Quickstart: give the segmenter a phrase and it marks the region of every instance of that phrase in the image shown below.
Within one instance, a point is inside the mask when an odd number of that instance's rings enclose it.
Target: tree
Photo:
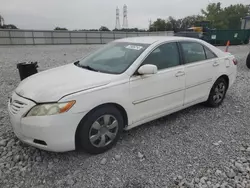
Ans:
[[[248,11],[248,7],[244,5],[240,4],[232,5],[228,7],[222,8],[221,7],[221,3],[212,3],[207,6],[206,10],[203,10],[202,8],[202,13],[205,17],[207,20],[211,21],[214,28],[219,29],[240,29],[240,21],[243,17],[247,16]]]
[[[223,9],[221,8],[221,4],[220,2],[218,3],[213,3],[209,4],[206,8],[206,10],[201,9],[202,14],[206,17],[207,20],[211,21],[212,24],[215,28],[220,29],[226,29],[227,27],[227,23],[226,25]]]
[[[148,31],[144,29],[132,28],[123,28],[121,29],[113,29],[113,31],[117,31],[130,32],[144,32]]]
[[[224,13],[226,16],[227,24],[227,28],[230,29],[240,29],[241,25],[241,18],[247,16],[248,12],[248,7],[241,4],[236,4],[238,5],[232,5],[224,9]]]
[[[149,30],[152,31],[165,31],[166,29],[166,21],[162,19],[158,18],[152,25],[151,23]]]
[[[180,29],[181,21],[180,19],[176,20],[176,19],[170,16],[167,21],[166,24],[166,28],[165,26],[166,30],[174,30],[174,31],[178,30],[179,27]]]
[[[152,31],[165,31],[172,30],[174,31],[185,30],[191,27],[196,26],[206,26],[211,24],[209,24],[210,22],[213,27],[213,28],[220,29],[240,29],[241,22],[241,18],[247,16],[248,12],[248,6],[241,4],[232,5],[228,7],[223,8],[221,7],[221,3],[217,3],[211,3],[207,6],[205,10],[203,8],[201,11],[202,15],[193,15],[180,19],[176,19],[170,16],[167,20],[162,19],[158,18],[154,23],[150,25],[149,30]],[[197,23],[197,22],[202,23],[202,25],[198,24]],[[201,22],[201,21],[205,21],[206,22]]]
[[[2,29],[18,29],[15,25],[11,24],[6,24],[8,25],[2,25],[4,26],[0,27]]]
[[[0,14],[0,29],[18,29],[15,25],[11,24],[6,24],[4,23],[4,19]]]
[[[69,30],[67,28],[63,28],[57,27],[53,30]]]
[[[100,31],[111,31],[105,26],[101,26],[99,30]]]
[[[172,30],[176,32],[180,30],[186,30],[186,29],[191,27],[194,26],[197,21],[201,21],[205,18],[203,16],[197,15],[191,15],[193,16],[188,16],[182,19],[176,19],[170,16],[166,21],[162,19],[158,19],[154,22],[151,25],[149,29],[151,31],[168,31]]]
[[[204,17],[200,15],[191,15],[193,16],[188,16],[182,19],[181,18],[181,23],[180,28],[183,29],[187,29],[196,25],[196,21],[197,22],[204,20]]]

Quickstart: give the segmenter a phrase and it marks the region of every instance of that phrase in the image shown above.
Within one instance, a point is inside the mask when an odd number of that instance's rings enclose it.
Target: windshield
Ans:
[[[115,74],[119,74],[125,71],[140,55],[149,45],[147,44],[132,43],[120,42],[113,42],[100,49],[94,53],[79,61],[78,66],[85,68],[89,70],[107,73]]]

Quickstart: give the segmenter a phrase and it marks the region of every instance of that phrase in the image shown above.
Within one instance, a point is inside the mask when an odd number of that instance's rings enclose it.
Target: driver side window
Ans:
[[[154,51],[149,54],[142,64],[143,65],[148,64],[152,64],[157,66],[158,70],[160,70],[176,66],[180,65],[180,61],[179,52],[178,48],[177,43],[173,42],[175,43],[169,43],[163,44],[155,49]]]

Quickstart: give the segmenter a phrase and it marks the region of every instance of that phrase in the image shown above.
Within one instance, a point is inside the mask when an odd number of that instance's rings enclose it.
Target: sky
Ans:
[[[215,0],[0,0],[0,14],[5,20],[5,24],[13,24],[22,29],[43,29],[48,30],[53,29],[58,26],[61,27],[65,27],[70,30],[77,29],[98,29],[102,26],[106,26],[111,29],[114,29],[116,20],[115,17],[116,7],[120,7],[120,22],[122,25],[122,8],[125,3],[128,7],[128,24],[130,28],[135,27],[143,29],[148,28],[149,20],[153,21],[159,18],[167,19],[170,15],[176,18],[181,18],[190,15],[199,14],[201,9],[206,7],[209,2],[219,2]],[[220,0],[223,7],[232,4],[242,3],[245,4],[250,4],[250,0]]]

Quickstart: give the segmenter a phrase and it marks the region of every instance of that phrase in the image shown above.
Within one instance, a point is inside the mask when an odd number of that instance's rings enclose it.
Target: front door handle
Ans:
[[[181,71],[178,72],[174,75],[177,77],[184,76],[185,74],[185,72]]]
[[[214,62],[213,66],[215,67],[219,66],[219,63],[218,62]]]

